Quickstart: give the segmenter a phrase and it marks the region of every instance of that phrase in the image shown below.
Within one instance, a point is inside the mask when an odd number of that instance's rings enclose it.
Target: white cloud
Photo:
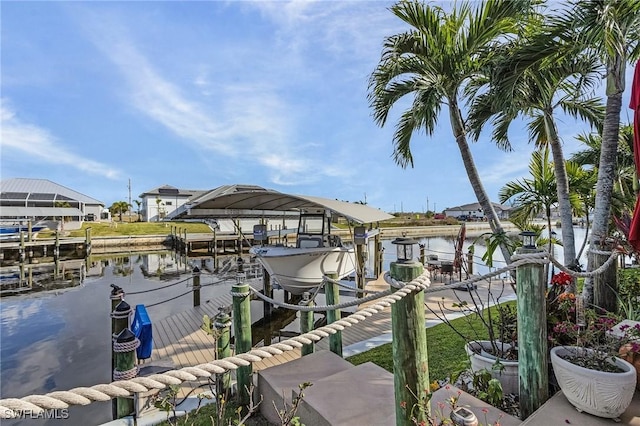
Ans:
[[[16,152],[27,154],[30,159],[53,165],[70,167],[89,174],[99,175],[114,180],[119,177],[120,171],[97,161],[73,153],[46,130],[35,125],[22,122],[8,104],[8,100],[4,98],[1,101],[0,112],[1,130],[0,147],[4,153],[9,152]]]

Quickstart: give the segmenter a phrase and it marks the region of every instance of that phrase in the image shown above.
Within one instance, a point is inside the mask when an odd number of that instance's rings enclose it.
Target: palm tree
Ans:
[[[128,210],[129,208],[129,204],[125,201],[118,201],[113,203],[109,209],[111,211],[112,215],[118,214],[120,222],[122,222],[122,214]]]
[[[526,223],[543,212],[547,219],[547,228],[550,236],[552,230],[551,217],[552,207],[558,203],[558,198],[554,168],[549,159],[549,149],[545,147],[541,150],[534,151],[529,166],[531,177],[520,180],[509,182],[499,190],[499,198],[501,203],[513,202],[514,207],[511,214],[517,223]],[[549,238],[549,252],[552,251],[551,238]]]
[[[135,199],[134,202],[136,203],[137,209],[137,220],[135,221],[140,221],[141,208],[142,202],[141,200]]]
[[[640,3],[636,0],[573,0],[560,17],[558,23],[579,49],[592,51],[597,54],[605,71],[607,100],[602,132],[602,140],[596,188],[596,195],[590,246],[594,248],[602,248],[609,231],[611,203],[616,171],[616,157],[618,146],[622,96],[625,89],[625,72],[626,64],[640,55]],[[583,294],[587,302],[591,302],[594,294],[593,280],[586,279]],[[593,270],[600,266],[595,264],[596,260],[594,256],[589,256],[588,270]]]
[[[499,235],[504,232],[493,206],[484,188],[469,147],[461,106],[469,103],[476,80],[483,80],[495,49],[518,32],[518,21],[525,18],[529,7],[529,1],[501,0],[488,0],[473,7],[467,2],[458,3],[449,15],[441,7],[426,5],[417,1],[401,1],[390,8],[391,12],[411,27],[408,31],[387,37],[384,42],[381,59],[370,78],[368,99],[372,108],[375,122],[381,126],[385,125],[390,111],[397,101],[410,96],[413,100],[411,106],[401,115],[393,137],[395,162],[402,167],[413,166],[410,144],[414,132],[422,130],[431,136],[436,128],[443,104],[448,108],[450,125],[472,188],[494,233]],[[506,245],[501,245],[503,256],[508,262],[511,255]]]
[[[564,264],[571,269],[578,269],[573,227],[573,211],[570,199],[570,190],[562,146],[555,118],[555,111],[560,110],[566,114],[586,121],[595,126],[600,124],[603,110],[599,99],[590,96],[598,81],[591,72],[598,66],[594,57],[585,55],[565,56],[560,53],[551,56],[544,61],[539,61],[522,70],[516,67],[528,53],[530,46],[539,37],[547,37],[548,30],[542,25],[543,17],[539,15],[530,21],[529,35],[514,41],[514,45],[504,49],[506,54],[500,58],[495,72],[490,81],[490,86],[488,91],[478,96],[474,101],[470,118],[470,126],[477,137],[488,120],[492,120],[495,125],[493,133],[493,139],[502,145],[509,145],[508,130],[512,122],[521,115],[529,119],[528,127],[530,139],[535,143],[536,147],[549,146],[552,153],[559,211],[562,223],[568,226],[562,226],[562,239],[564,247]],[[537,31],[530,28],[542,28]]]
[[[577,202],[574,208],[574,216],[585,217],[585,226],[586,232],[580,248],[576,254],[576,258],[580,259],[588,241],[590,222],[590,211],[593,209],[595,201],[595,186],[597,178],[597,171],[593,169],[588,169],[574,161],[566,161],[566,168],[572,194],[574,194]]]

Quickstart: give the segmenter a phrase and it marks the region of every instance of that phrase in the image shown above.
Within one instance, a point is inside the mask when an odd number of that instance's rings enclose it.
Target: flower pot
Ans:
[[[578,366],[563,358],[580,350],[584,350],[590,353],[594,350],[565,346],[551,348],[550,356],[554,372],[560,387],[568,401],[579,411],[584,411],[593,415],[606,418],[617,418],[628,408],[634,395],[636,382],[636,372],[632,365],[619,358],[615,358],[615,364],[624,371],[619,373],[613,373],[594,370]]]
[[[620,358],[628,362],[633,365],[636,371],[636,389],[640,391],[640,353],[632,351],[632,344],[626,344],[619,349],[619,354]]]
[[[514,394],[519,394],[518,361],[506,360],[490,353],[494,350],[490,341],[473,341],[465,344],[465,350],[469,356],[471,364],[471,371],[476,372],[485,369],[491,373],[492,377],[500,381],[505,394],[511,393]],[[498,342],[498,348],[502,347],[504,351],[509,350],[512,346],[506,343]],[[498,362],[502,367],[495,366]]]

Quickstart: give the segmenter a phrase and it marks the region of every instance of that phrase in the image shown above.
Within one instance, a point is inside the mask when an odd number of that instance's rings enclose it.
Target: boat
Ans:
[[[330,233],[331,227],[330,216],[326,214],[305,214],[300,215],[299,223],[295,246],[291,247],[282,245],[262,246],[255,246],[250,249],[250,253],[256,256],[257,260],[277,283],[280,287],[293,294],[300,294],[320,286],[323,282],[323,277],[330,272],[336,272],[339,279],[353,274],[356,269],[356,256],[354,246],[348,247],[342,244],[340,237]]]
[[[322,285],[324,275],[335,271],[340,279],[354,273],[357,266],[355,248],[344,245],[338,235],[331,234],[331,217],[344,217],[349,224],[371,224],[392,218],[393,216],[363,203],[353,203],[314,196],[287,194],[253,185],[236,185],[221,186],[197,197],[169,214],[165,220],[199,220],[204,221],[232,219],[239,224],[242,219],[259,219],[261,223],[254,226],[253,240],[260,243],[250,248],[250,252],[280,287],[294,294],[300,294]],[[290,247],[286,244],[268,244],[269,239],[281,241],[280,237],[291,232],[296,231],[296,243]],[[361,225],[362,233],[354,232],[354,240],[359,238],[362,244],[375,233],[371,230],[366,232]],[[285,224],[289,219],[298,220],[298,229],[286,229]],[[242,225],[236,225],[237,231],[242,235]]]
[[[0,225],[0,240],[12,240],[19,239],[22,232],[27,233],[29,230],[29,226],[26,224],[12,224],[8,225]],[[38,223],[31,226],[31,232],[34,234],[44,229],[48,229],[47,225]]]

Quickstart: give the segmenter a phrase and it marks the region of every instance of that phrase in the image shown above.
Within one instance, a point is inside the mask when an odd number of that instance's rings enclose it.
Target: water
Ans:
[[[173,257],[170,252],[157,254],[127,255],[93,262],[87,271],[87,277],[80,286],[67,289],[5,297],[0,300],[0,394],[4,398],[46,393],[55,390],[66,390],[80,386],[88,386],[111,381],[111,350],[110,346],[111,320],[110,284],[116,284],[129,293],[161,287],[192,277],[191,266]],[[186,282],[144,294],[126,296],[126,301],[132,306],[139,304],[150,305],[187,292],[188,294],[166,303],[147,308],[153,322],[189,308],[193,302]],[[48,420],[43,424],[99,424],[111,420],[111,403],[94,403],[86,407],[71,407],[69,420]],[[233,282],[223,284],[201,288],[201,303],[229,292]],[[201,284],[217,281],[217,277],[202,273]],[[1,421],[8,425],[25,424],[33,420]]]
[[[4,398],[46,393],[55,390],[66,390],[80,386],[90,386],[111,381],[110,361],[110,284],[116,284],[127,291],[126,301],[131,305],[141,304],[150,305],[190,291],[186,282],[148,293],[134,295],[129,293],[157,288],[191,278],[191,265],[167,252],[147,254],[127,254],[90,262],[84,282],[79,286],[64,290],[58,290],[0,298],[0,395]],[[70,407],[68,420],[49,420],[38,422],[46,425],[99,424],[111,420],[111,403],[94,403],[87,407]],[[192,299],[189,293],[172,301],[147,308],[153,322],[191,307]],[[439,259],[454,259],[454,238],[432,237],[419,239],[419,243],[425,245],[428,254],[438,254]],[[230,291],[231,282],[219,285],[203,287],[201,291],[201,303]],[[474,262],[474,273],[479,274],[490,272],[481,259],[485,251],[484,245],[476,244]],[[384,240],[383,270],[388,270],[390,262],[395,260],[395,247],[390,240]],[[211,268],[210,262],[205,265],[201,284],[217,281],[217,277],[206,273],[206,268]],[[261,312],[261,302],[252,302],[252,316],[256,320]],[[33,420],[2,421],[3,425],[33,424]],[[497,252],[493,270],[504,266],[501,253]],[[576,241],[579,246],[585,233],[584,229],[576,228]],[[474,239],[467,239],[462,249],[465,254]],[[562,259],[562,248],[556,247],[556,258]],[[281,300],[282,291],[274,291]],[[317,304],[324,304],[320,294]],[[372,271],[372,258],[367,267]],[[295,322],[290,329],[298,330]]]

